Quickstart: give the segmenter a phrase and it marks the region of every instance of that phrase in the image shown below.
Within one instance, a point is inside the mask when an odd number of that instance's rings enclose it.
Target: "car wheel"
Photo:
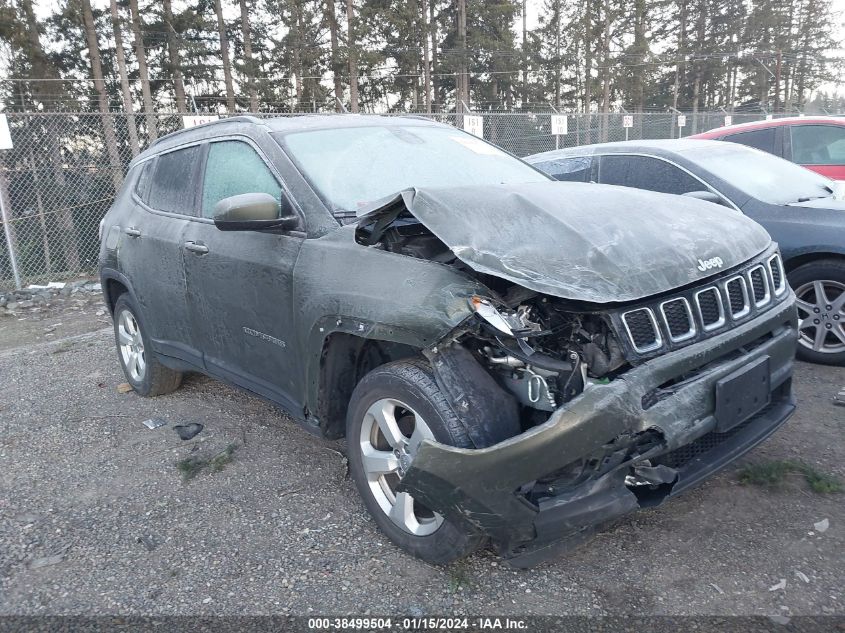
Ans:
[[[381,366],[368,373],[356,387],[351,398],[347,420],[347,440],[350,472],[369,512],[382,531],[395,543],[411,554],[433,564],[445,564],[471,553],[484,543],[483,536],[469,532],[415,501],[410,494],[395,491],[403,473],[413,460],[421,441],[429,439],[454,446],[468,448],[472,445],[463,427],[437,386],[429,366],[423,361],[399,361]]]
[[[181,384],[182,374],[161,364],[154,353],[139,316],[139,312],[128,293],[124,293],[116,301],[114,311],[114,330],[119,360],[127,381],[137,393],[143,396],[154,396],[166,394],[175,391]]]
[[[837,365],[845,365],[845,262],[834,260],[821,260],[802,265],[788,274],[788,279],[796,294],[799,320],[799,341],[797,354],[800,359],[810,362]]]

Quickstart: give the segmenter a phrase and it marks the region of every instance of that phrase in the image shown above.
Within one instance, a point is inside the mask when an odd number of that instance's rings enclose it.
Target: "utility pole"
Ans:
[[[353,0],[346,0],[347,24],[347,40],[350,90],[350,107],[352,113],[358,113],[359,109],[357,54],[356,50],[357,42],[357,35],[355,26]]]

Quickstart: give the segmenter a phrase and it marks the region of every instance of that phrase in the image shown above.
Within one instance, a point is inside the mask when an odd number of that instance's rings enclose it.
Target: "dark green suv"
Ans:
[[[797,324],[795,306],[776,247],[762,228],[738,213],[704,201],[616,187],[555,182],[518,159],[455,128],[415,118],[341,115],[266,119],[235,117],[166,136],[136,158],[102,228],[101,273],[124,373],[138,394],[152,396],[175,390],[184,371],[200,371],[275,402],[312,433],[346,440],[351,473],[376,524],[402,548],[433,563],[449,562],[490,541],[513,565],[530,566],[575,543],[613,518],[679,493],[761,442],[792,414],[791,376]]]

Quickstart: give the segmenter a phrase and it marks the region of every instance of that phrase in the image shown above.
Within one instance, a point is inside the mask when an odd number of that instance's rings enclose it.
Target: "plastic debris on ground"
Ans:
[[[828,519],[826,518],[818,522],[814,523],[814,527],[816,531],[820,533],[824,533],[828,529],[830,524]]]
[[[186,425],[174,425],[174,429],[182,440],[190,440],[202,431],[205,426],[199,423],[191,423]]]
[[[158,428],[167,424],[167,422],[160,418],[153,418],[142,421],[147,428],[152,430]]]

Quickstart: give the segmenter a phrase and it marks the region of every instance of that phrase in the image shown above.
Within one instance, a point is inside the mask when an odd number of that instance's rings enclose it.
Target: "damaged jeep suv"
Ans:
[[[331,438],[346,437],[351,475],[377,525],[400,547],[431,562],[446,563],[490,542],[516,566],[530,566],[562,551],[626,512],[661,503],[727,464],[770,435],[795,410],[790,381],[797,328],[795,305],[776,246],[762,228],[742,215],[700,200],[609,186],[556,182],[494,146],[454,128],[415,118],[337,115],[266,119],[236,117],[164,136],[132,162],[125,184],[102,224],[101,274],[125,377],[141,396],[176,390],[185,371],[200,371],[278,403],[310,432]]]

